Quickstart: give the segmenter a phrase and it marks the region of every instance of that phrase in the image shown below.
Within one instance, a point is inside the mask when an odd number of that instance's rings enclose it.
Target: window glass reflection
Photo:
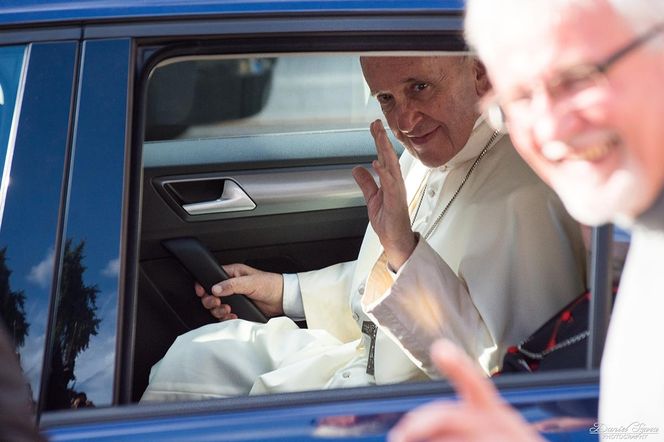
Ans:
[[[3,315],[19,352],[21,365],[32,389],[33,398],[36,402],[39,395],[53,276],[54,250],[68,126],[76,45],[72,43],[31,45],[22,96],[17,96],[25,50],[24,46],[0,48],[0,81],[3,87],[5,103],[1,108],[0,129],[3,151],[10,147],[5,163],[3,187],[7,191],[0,233],[0,279],[3,301]],[[13,115],[16,120],[12,123],[11,118],[15,108],[21,108],[21,115]],[[8,135],[13,123],[15,130],[15,142]],[[18,99],[22,102],[20,106],[15,106]]]
[[[120,237],[123,181],[129,44],[125,40],[89,42],[84,46],[73,160],[62,255],[62,265],[55,323],[53,329],[54,341],[46,409],[79,408],[112,404],[117,325]]]

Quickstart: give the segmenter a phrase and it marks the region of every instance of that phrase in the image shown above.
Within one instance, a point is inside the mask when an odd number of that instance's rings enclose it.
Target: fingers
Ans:
[[[224,305],[210,310],[210,314],[221,321],[233,319],[238,319],[237,315],[231,312],[230,306],[224,304]]]
[[[204,288],[197,282],[195,282],[194,287],[196,295],[199,297],[204,308],[208,310],[212,316],[220,320],[234,319],[233,317],[237,318],[237,316],[231,313],[231,309],[229,305],[223,304],[219,297],[208,294]]]
[[[360,188],[363,194],[366,203],[368,204],[371,199],[378,191],[378,187],[373,177],[369,171],[363,167],[358,166],[352,169],[352,174],[356,182]]]
[[[259,270],[244,264],[234,263],[236,264],[230,264],[222,265],[222,267],[227,274],[232,278],[254,274],[259,272]]]
[[[462,401],[471,406],[483,408],[487,408],[502,405],[502,402],[494,386],[469,358],[469,357],[456,346],[448,340],[441,339],[435,342],[432,346],[431,354],[432,360],[442,374],[446,375],[455,388]]]
[[[411,442],[429,440],[470,440],[467,436],[473,432],[472,424],[481,427],[481,422],[476,422],[475,416],[471,415],[453,403],[436,402],[420,407],[414,412],[408,414],[388,433],[388,442]]]
[[[491,383],[462,351],[447,340],[438,340],[432,347],[432,359],[441,372],[446,375],[457,391],[461,401],[453,402],[435,403],[421,407],[406,415],[389,433],[388,439],[393,442],[405,442],[427,440],[449,441],[470,440],[507,440],[517,442],[530,442],[542,440],[539,436],[516,411],[503,402]]]
[[[242,277],[259,273],[258,270],[243,264],[229,264],[221,266],[228,275],[229,279],[219,282],[211,287],[211,295],[218,296],[226,296],[239,293],[246,293],[242,290],[247,290],[247,279]]]
[[[212,316],[222,321],[232,319],[237,319],[237,315],[232,312],[230,306],[222,303],[221,299],[215,296],[205,294],[201,298],[201,302],[204,307],[209,311]]]
[[[378,159],[371,163],[379,178],[381,188],[391,195],[398,195],[405,192],[405,187],[401,172],[398,158],[389,139],[381,121],[377,120],[371,123],[370,129],[376,145]]]
[[[370,130],[375,142],[377,151],[378,162],[392,174],[400,174],[400,170],[397,156],[381,121],[382,120],[374,120],[370,126]]]
[[[201,302],[204,307],[209,310],[219,307],[222,305],[220,298],[206,294],[202,297],[201,298]]]
[[[237,315],[232,312],[230,306],[223,303],[220,297],[238,293],[238,290],[242,290],[243,285],[242,281],[238,282],[239,280],[243,280],[246,275],[252,275],[258,272],[255,268],[241,264],[231,264],[222,266],[230,278],[215,285],[211,288],[211,294],[208,294],[204,288],[197,282],[194,284],[195,293],[201,300],[202,305],[210,312],[213,317],[223,321],[231,319],[237,319]]]
[[[256,290],[254,278],[245,276],[237,276],[215,284],[211,289],[213,295],[218,297],[223,296],[229,296],[235,294],[244,294],[249,295]]]

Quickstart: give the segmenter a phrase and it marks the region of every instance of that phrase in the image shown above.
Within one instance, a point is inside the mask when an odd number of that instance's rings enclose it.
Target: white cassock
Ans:
[[[369,225],[357,260],[298,275],[308,329],[301,329],[287,317],[272,318],[266,325],[237,320],[204,326],[178,337],[163,359],[153,367],[143,401],[182,400],[395,383],[438,377],[429,360],[429,348],[434,339],[445,336],[465,348],[487,374],[497,370],[507,347],[523,340],[557,311],[584,291],[585,255],[578,224],[569,217],[556,196],[519,157],[506,135],[495,138],[489,151],[478,164],[441,221],[425,240],[426,233],[460,186],[469,169],[494,133],[482,120],[475,127],[466,147],[444,166],[430,170],[405,151],[400,161],[411,206],[420,206],[412,228],[422,235],[413,254],[392,279],[392,287],[366,282],[382,251],[378,238]],[[372,323],[379,324],[373,340]]]
[[[664,354],[658,344],[664,335],[664,191],[653,206],[635,222],[626,263],[612,315],[601,367],[601,378],[599,417],[599,433],[606,438],[658,441],[664,440]]]

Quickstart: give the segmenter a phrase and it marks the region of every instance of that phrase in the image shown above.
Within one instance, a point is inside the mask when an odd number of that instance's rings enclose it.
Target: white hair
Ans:
[[[562,14],[570,8],[586,9],[596,6],[599,1],[603,1],[608,5],[632,27],[637,34],[642,33],[656,25],[664,23],[664,1],[660,0],[466,0],[466,9],[465,28],[466,38],[471,47],[478,51],[480,58],[484,59],[489,53],[493,42],[497,33],[510,32],[510,25],[523,21],[540,21],[546,24],[555,24],[563,19]]]

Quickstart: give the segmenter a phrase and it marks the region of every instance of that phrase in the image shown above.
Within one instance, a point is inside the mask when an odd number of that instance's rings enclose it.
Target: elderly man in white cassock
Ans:
[[[585,256],[578,224],[569,217],[555,194],[532,172],[515,151],[508,137],[492,129],[478,112],[478,100],[490,87],[483,65],[472,57],[451,57],[362,57],[361,63],[366,82],[380,104],[390,129],[406,149],[399,161],[379,120],[370,125],[379,157],[372,164],[381,181],[378,185],[367,170],[357,167],[353,173],[366,198],[370,222],[357,260],[294,275],[270,274],[241,264],[224,265],[231,278],[214,286],[210,295],[197,285],[196,291],[204,306],[223,322],[205,326],[178,337],[162,360],[153,367],[143,401],[181,400],[395,383],[439,377],[428,355],[433,340],[444,336],[459,345],[487,375],[497,371],[507,346],[524,339],[556,312],[583,291]],[[265,325],[237,319],[223,297],[236,293],[247,294],[270,319]],[[301,329],[293,320],[306,319],[308,329]]]

